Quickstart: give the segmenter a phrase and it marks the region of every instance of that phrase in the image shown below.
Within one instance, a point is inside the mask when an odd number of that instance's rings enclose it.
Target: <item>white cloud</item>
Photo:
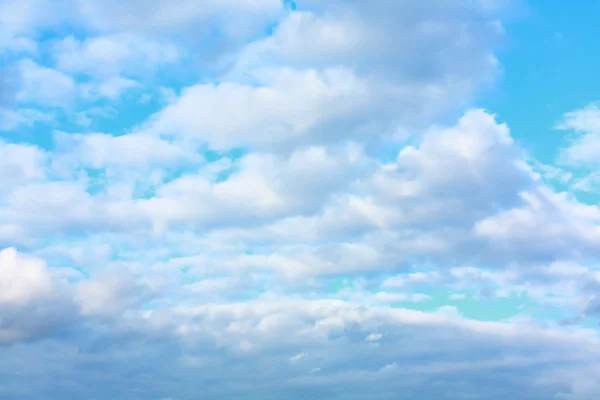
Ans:
[[[135,80],[118,77],[113,77],[105,80],[94,81],[82,84],[80,87],[82,97],[89,100],[96,100],[99,98],[107,98],[113,100],[118,99],[122,94],[128,90],[138,87],[139,84]]]
[[[99,120],[108,119],[112,119],[117,118],[119,113],[115,108],[111,107],[93,107],[86,110],[77,113],[75,118],[77,125],[85,128],[89,128],[93,123]]]
[[[155,0],[148,1],[134,0],[119,1],[75,0],[77,6],[83,21],[95,28],[110,31],[164,32],[175,31],[184,31],[193,27],[202,32],[207,25],[217,27],[227,36],[236,38],[254,33],[266,23],[281,14],[283,8],[279,0],[246,0],[242,1],[224,0],[213,0],[200,3],[192,0],[177,0],[168,4]]]
[[[75,81],[70,77],[56,70],[38,65],[33,60],[24,60],[19,63],[19,68],[22,78],[22,86],[20,87],[16,97],[19,102],[38,105],[44,107],[59,107],[68,108],[75,100],[77,88]]]
[[[380,340],[383,336],[384,335],[377,333],[373,333],[375,334],[371,334],[365,338],[365,341],[372,342],[376,342]]]
[[[420,272],[410,273],[405,275],[388,278],[383,282],[383,287],[410,287],[414,285],[429,285],[438,283],[442,277],[441,273],[437,271],[432,271],[428,272]]]
[[[154,116],[145,129],[155,134],[182,136],[195,138],[218,150],[242,146],[268,150],[283,149],[308,143],[335,143],[349,139],[370,143],[376,143],[392,137],[400,121],[409,126],[421,122],[424,118],[438,112],[452,95],[452,88],[438,88],[417,84],[396,84],[358,76],[352,70],[342,67],[335,67],[322,70],[309,69],[303,70],[265,68],[254,74],[255,84],[250,84],[226,81],[218,85],[204,84],[186,88],[180,97]]]
[[[51,123],[55,122],[55,114],[51,112],[43,112],[35,109],[25,108],[21,108],[16,110],[4,109],[0,109],[0,131],[10,131],[24,127],[32,127],[39,123]]]
[[[173,166],[202,161],[202,156],[191,149],[159,139],[155,137],[138,134],[132,134],[117,136],[101,133],[77,134],[69,134],[62,132],[57,132],[54,137],[59,147],[59,151],[64,152],[66,157],[76,158],[78,163],[89,168],[102,169],[112,167],[135,167],[144,168],[160,166]]]
[[[564,121],[558,125],[558,129],[569,131],[574,131],[581,134],[572,141],[568,147],[563,150],[558,161],[565,164],[575,166],[585,166],[596,167],[600,159],[600,110],[597,105],[593,104],[584,108],[565,114]]]
[[[147,129],[158,134],[173,134],[195,137],[210,144],[213,148],[222,149],[247,145],[260,148],[268,148],[296,141],[305,141],[307,136],[321,125],[342,118],[347,118],[367,105],[369,95],[369,88],[349,71],[342,69],[334,69],[323,72],[313,71],[302,72],[290,70],[270,71],[265,76],[266,81],[258,87],[248,85],[226,82],[219,85],[197,85],[184,90],[181,96],[154,117]],[[323,140],[336,140],[324,136]]]
[[[77,286],[74,301],[79,305],[82,316],[118,316],[125,312],[136,308],[145,300],[149,299],[150,289],[140,281],[136,280],[134,276],[128,271],[121,270],[117,271],[103,272],[90,280],[83,281]]]
[[[31,243],[43,238],[47,235],[64,234],[75,234],[79,232],[117,231],[140,228],[149,225],[142,214],[136,210],[129,196],[125,196],[125,201],[120,193],[104,192],[93,197],[87,190],[87,182],[81,179],[76,181],[66,181],[62,180],[52,181],[32,181],[21,184],[4,193],[0,200],[0,234],[6,228],[6,234],[0,237],[2,243],[10,245],[20,245],[24,243]],[[14,230],[20,233],[15,236]]]
[[[569,164],[580,165],[590,164],[595,165],[598,161],[598,154],[600,154],[600,134],[589,133],[579,138],[566,149],[563,154],[563,161]]]
[[[13,248],[8,248],[0,251],[0,345],[30,339],[48,334],[64,325],[74,314],[71,306],[60,284],[52,275],[43,260],[38,259],[20,254]]]
[[[434,129],[427,133],[418,147],[407,146],[399,152],[396,163],[381,169],[373,178],[371,184],[375,192],[388,204],[410,211],[403,216],[403,222],[413,225],[441,224],[447,227],[471,224],[474,220],[488,214],[498,207],[509,207],[517,202],[519,192],[534,184],[530,172],[513,144],[507,126],[495,122],[494,117],[481,110],[475,110],[467,113],[454,128]]]
[[[0,284],[0,305],[13,304],[20,305],[25,304],[37,297],[47,296],[51,294],[51,279],[49,274],[43,261],[24,257],[19,255],[14,248],[10,248],[0,251],[0,265],[2,269]]]
[[[377,2],[367,8],[355,2],[335,3],[320,6],[322,12],[292,12],[283,19],[273,35],[256,41],[247,46],[217,85],[205,84],[188,87],[181,96],[153,118],[148,128],[157,133],[193,136],[216,148],[226,148],[246,145],[261,149],[300,143],[335,142],[351,137],[364,142],[377,142],[384,138],[393,137],[399,126],[412,127],[462,105],[480,82],[493,78],[497,67],[493,52],[496,38],[502,35],[493,16],[476,5],[444,3],[432,11],[430,7],[409,3],[391,7],[387,3]]]
[[[494,13],[488,13],[478,7],[464,2],[438,4],[434,11],[428,5],[411,2],[391,5],[384,1],[374,1],[367,6],[359,2],[333,2],[320,5],[320,12],[307,11],[291,13],[281,22],[273,36],[258,41],[248,46],[237,61],[237,68],[243,70],[261,67],[265,60],[301,66],[326,67],[343,64],[351,66],[362,73],[375,74],[396,82],[409,79],[434,84],[451,77],[469,86],[469,81],[488,78],[494,71],[496,67],[492,49],[496,40],[503,35],[500,23],[494,19]]]
[[[5,190],[22,184],[25,182],[33,180],[43,180],[46,176],[46,169],[47,155],[37,147],[29,145],[25,145],[4,143],[0,142],[0,188]]]
[[[600,209],[594,206],[586,206],[564,196],[541,189],[537,191],[522,193],[523,205],[479,221],[475,227],[475,234],[488,239],[491,246],[506,257],[524,262],[537,259],[548,261],[582,257],[595,257],[600,241]]]
[[[300,353],[290,358],[290,361],[294,363],[297,362],[298,362],[306,358],[309,355],[306,353]]]
[[[364,165],[361,150],[353,145],[337,149],[311,147],[294,151],[287,160],[283,157],[266,154],[251,154],[241,159],[237,170],[226,181],[213,182],[202,175],[185,175],[158,188],[156,197],[139,202],[140,207],[151,216],[158,225],[163,227],[172,224],[193,226],[240,225],[274,219],[285,215],[314,212],[334,193],[345,186]]]
[[[37,29],[41,29],[55,27],[62,19],[64,15],[68,14],[61,3],[47,0],[5,0],[0,5],[0,55],[6,52],[16,54],[23,53],[36,54],[39,45],[35,39]]]
[[[600,173],[592,172],[581,178],[575,178],[571,187],[573,190],[583,192],[595,192],[600,184]]]
[[[403,2],[343,0],[298,2],[298,11],[284,13],[280,0],[143,1],[43,0],[4,1],[0,6],[0,53],[14,61],[16,78],[0,79],[0,129],[14,130],[52,119],[62,132],[74,121],[92,133],[56,133],[46,151],[32,145],[0,143],[0,244],[17,246],[38,258],[11,249],[0,251],[0,345],[0,358],[0,397],[107,398],[119,396],[124,375],[131,398],[194,398],[200,385],[208,397],[228,399],[243,397],[386,399],[398,393],[441,399],[475,396],[528,399],[595,396],[599,387],[585,383],[594,376],[600,351],[597,332],[577,325],[597,319],[600,275],[594,265],[599,245],[600,210],[547,188],[535,170],[552,180],[588,188],[593,182],[566,170],[533,165],[511,137],[508,127],[483,110],[470,110],[454,124],[449,120],[500,70],[493,53],[502,34],[502,1]],[[561,128],[578,132],[564,164],[593,168],[596,108],[592,106],[566,115]],[[527,299],[508,321],[487,323],[466,318],[465,303],[489,298]],[[531,309],[554,307],[552,317],[539,316],[544,326],[533,322]],[[157,107],[151,96],[164,106],[145,122],[135,113]],[[437,309],[431,314],[399,308],[398,303]],[[56,26],[66,20],[84,37]],[[19,52],[31,52],[30,59],[18,61]],[[102,134],[91,130],[110,125]],[[438,304],[448,294],[450,304]]]
[[[165,338],[146,344],[135,339],[116,341],[109,347],[100,348],[94,354],[101,360],[108,360],[118,354],[136,365],[146,365],[147,376],[154,378],[139,390],[144,394],[164,391],[183,398],[188,392],[183,382],[188,373],[196,376],[195,383],[209,382],[226,370],[230,371],[229,385],[217,386],[212,393],[222,398],[231,397],[253,386],[257,396],[275,391],[291,396],[309,390],[316,395],[326,394],[331,387],[341,387],[337,391],[342,395],[359,399],[373,398],[373,384],[381,385],[395,392],[421,389],[419,393],[441,398],[448,388],[459,389],[461,394],[490,393],[499,398],[508,395],[530,398],[541,395],[551,397],[558,391],[568,392],[574,377],[554,376],[547,372],[566,371],[571,368],[558,360],[580,365],[598,353],[593,352],[578,360],[565,355],[571,350],[578,351],[588,350],[593,341],[583,335],[554,335],[549,331],[529,331],[527,326],[514,327],[514,334],[493,336],[502,338],[504,344],[496,346],[484,339],[485,334],[468,328],[455,330],[457,326],[425,322],[415,324],[404,324],[399,319],[390,319],[388,325],[396,327],[389,343],[376,348],[356,340],[350,333],[346,337],[321,343],[310,341],[305,343],[315,351],[315,362],[306,359],[302,364],[303,370],[288,363],[289,353],[274,351],[255,354],[251,357],[225,356],[216,358],[214,353],[208,352],[203,341],[186,345],[186,352],[199,355],[203,363],[185,366],[173,362],[171,357],[163,358],[164,363],[152,363],[154,350],[164,351]],[[427,346],[436,339],[452,344],[444,349],[444,357],[434,361],[420,358],[429,351]],[[522,356],[524,342],[535,342],[534,335],[539,335],[540,339],[526,358]],[[214,322],[227,316],[226,312],[215,309]],[[482,389],[481,380],[490,374],[494,376]],[[320,373],[306,379],[307,371],[319,369]],[[59,387],[62,394],[80,390]],[[91,386],[103,393],[105,389],[91,382]],[[533,386],[525,382],[537,381],[539,376],[540,384]],[[546,352],[547,346],[554,346],[551,355]],[[474,360],[471,349],[480,350]],[[189,332],[198,337],[208,332]],[[173,375],[165,379],[164,374],[170,370]],[[261,370],[250,378],[249,372]],[[505,370],[511,371],[503,375],[496,372]],[[461,382],[457,388],[449,382]],[[337,309],[344,318],[347,312]],[[424,384],[432,381],[439,382],[435,385]],[[386,324],[385,318],[376,323]],[[41,357],[50,357],[45,351]]]
[[[151,41],[141,36],[119,34],[115,35],[94,37],[81,41],[71,36],[62,39],[54,44],[53,51],[57,69],[73,73],[79,73],[98,77],[115,76],[123,74],[130,76],[142,75],[145,71],[149,72],[161,65],[174,63],[180,59],[183,51],[173,44]]]
[[[516,262],[524,269],[555,260],[585,260],[596,256],[599,209],[583,205],[546,187],[527,165],[523,154],[513,142],[505,125],[497,124],[492,116],[482,111],[473,111],[466,114],[455,127],[432,129],[424,135],[420,144],[402,148],[395,162],[378,166],[373,174],[366,170],[345,182],[344,190],[308,208],[291,208],[278,215],[272,205],[270,218],[262,217],[262,227],[236,225],[213,232],[208,238],[217,246],[236,244],[235,253],[216,257],[213,262],[235,270],[273,270],[291,278],[377,271],[399,271],[420,263],[432,263],[441,270],[459,265],[481,264],[502,269]],[[443,284],[446,278],[438,270],[386,280],[385,288],[422,286]],[[406,294],[381,295],[380,300],[398,301],[415,300]],[[287,192],[298,202],[302,193],[310,193],[311,199],[315,198],[314,189],[300,192]],[[252,250],[261,245],[257,254],[238,254],[239,249]],[[288,175],[278,175],[279,186],[288,179]],[[182,206],[168,207],[156,208],[182,210]],[[289,181],[301,186],[298,177]],[[238,205],[235,215],[239,218],[241,209]],[[279,167],[265,170],[286,171]],[[243,205],[254,204],[247,198]]]
[[[168,5],[158,0],[145,1],[135,0],[116,1],[82,0],[5,0],[1,5],[0,51],[6,42],[24,37],[35,36],[36,31],[56,27],[63,23],[88,31],[118,32],[144,34],[158,33],[164,35],[186,35],[191,43],[195,43],[198,35],[208,35],[211,29],[218,29],[223,36],[240,41],[259,32],[266,24],[275,22],[284,10],[279,0],[247,0],[243,1],[225,0],[213,0],[199,3],[191,0],[176,0]]]
[[[161,42],[147,39],[140,35],[124,34],[115,34],[88,38],[82,41],[70,36],[55,42],[52,47],[52,51],[57,70],[65,72],[84,79],[80,89],[83,97],[92,100],[99,97],[117,99],[126,91],[140,86],[139,80],[147,81],[162,67],[173,65],[183,57],[183,50],[178,46],[167,41]]]
[[[596,104],[591,104],[584,108],[566,113],[562,122],[557,127],[558,129],[569,130],[573,130],[583,132],[600,133],[600,110]]]

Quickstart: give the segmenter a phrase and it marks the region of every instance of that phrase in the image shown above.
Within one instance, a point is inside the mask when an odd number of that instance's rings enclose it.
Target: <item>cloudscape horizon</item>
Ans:
[[[194,399],[483,400],[591,400],[600,399],[600,118],[597,44],[599,3],[583,2],[500,0],[0,0],[0,399],[63,399],[190,400]]]

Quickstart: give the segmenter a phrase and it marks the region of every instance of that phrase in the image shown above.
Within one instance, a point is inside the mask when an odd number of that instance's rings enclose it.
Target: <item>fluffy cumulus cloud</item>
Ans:
[[[476,107],[479,92],[492,89],[502,68],[495,54],[505,35],[503,25],[518,4],[511,1],[333,1],[225,0],[198,1],[0,0],[0,360],[0,398],[21,399],[73,398],[158,399],[238,398],[395,399],[596,399],[600,394],[599,294],[600,208],[577,194],[593,193],[598,182],[600,112],[595,104],[565,114],[557,128],[567,133],[568,141],[557,153],[555,165],[541,165],[520,146],[509,126],[491,111]],[[568,187],[558,191],[555,180]]]
[[[335,2],[320,6],[318,12],[309,10],[316,5],[306,1],[307,10],[287,14],[275,29],[272,35],[249,44],[232,63],[231,68],[219,82],[193,86],[187,89],[178,100],[157,114],[149,129],[158,133],[199,137],[217,147],[246,146],[258,147],[321,142],[334,142],[356,136],[363,141],[378,141],[386,137],[393,138],[404,128],[418,126],[436,115],[455,110],[457,105],[463,104],[479,85],[493,80],[497,71],[497,63],[493,54],[494,45],[502,33],[501,24],[494,15],[488,15],[480,3],[455,5],[447,1],[433,12],[428,6],[411,4],[390,7],[389,3],[377,1],[365,8],[360,2],[343,3]],[[222,118],[230,121],[224,125]]]

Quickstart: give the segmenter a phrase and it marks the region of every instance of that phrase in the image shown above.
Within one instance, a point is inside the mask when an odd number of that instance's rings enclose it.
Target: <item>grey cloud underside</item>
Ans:
[[[12,375],[13,383],[31,379],[30,385],[2,385],[2,396],[24,398],[33,395],[76,399],[81,396],[143,399],[147,397],[192,399],[197,398],[270,398],[312,396],[316,398],[387,399],[402,392],[407,398],[439,396],[446,399],[465,398],[478,394],[490,399],[500,399],[510,395],[525,400],[569,390],[567,376],[580,368],[582,362],[596,369],[597,343],[591,334],[550,334],[538,328],[501,326],[503,324],[466,322],[454,317],[434,316],[400,310],[379,309],[336,303],[305,303],[283,299],[279,306],[269,303],[210,306],[173,314],[158,311],[148,319],[123,320],[107,334],[100,324],[92,332],[83,327],[84,338],[75,348],[68,338],[0,348],[4,360],[18,356],[21,361],[10,366],[10,374],[3,363],[3,378]],[[371,332],[383,332],[376,345],[364,340]],[[290,359],[301,352],[307,354],[296,362]],[[225,375],[229,384],[222,384]]]

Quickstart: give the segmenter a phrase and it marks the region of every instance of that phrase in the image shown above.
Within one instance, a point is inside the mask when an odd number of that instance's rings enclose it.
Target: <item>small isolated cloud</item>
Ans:
[[[378,333],[374,333],[369,335],[365,338],[365,341],[370,342],[377,342],[382,339],[383,335]]]
[[[562,163],[573,166],[597,166],[598,160],[597,156],[600,149],[600,110],[595,103],[584,108],[565,114],[564,120],[556,128],[565,131],[572,131],[578,134],[572,141],[569,146],[562,151],[559,161]]]
[[[290,361],[293,363],[299,362],[309,356],[308,355],[307,353],[300,353],[290,358]]]

